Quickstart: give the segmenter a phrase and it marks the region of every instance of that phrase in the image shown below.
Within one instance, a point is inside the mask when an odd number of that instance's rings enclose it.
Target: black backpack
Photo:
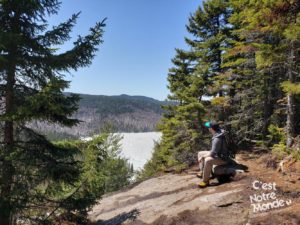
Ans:
[[[223,157],[228,159],[229,158],[234,159],[238,149],[238,147],[235,141],[235,138],[233,134],[229,128],[225,128],[224,130],[223,128],[224,135],[222,139],[222,148],[224,148],[223,144],[224,145],[226,145],[226,147],[227,151],[225,156]]]

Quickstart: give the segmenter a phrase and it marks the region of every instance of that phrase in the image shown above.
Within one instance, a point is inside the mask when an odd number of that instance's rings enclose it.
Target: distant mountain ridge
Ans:
[[[107,125],[112,126],[114,132],[144,132],[155,131],[157,123],[160,121],[163,113],[162,105],[172,104],[166,101],[161,101],[145,96],[132,96],[123,94],[115,96],[80,94],[79,94],[81,99],[79,102],[79,109],[74,115],[74,117],[82,121],[78,126],[69,128],[38,122],[34,122],[31,126],[45,134],[52,139],[57,139],[73,137],[76,138],[90,136],[97,133]],[[73,93],[65,93],[67,96]]]
[[[98,112],[105,115],[109,113],[112,114],[120,114],[133,112],[137,110],[141,110],[145,111],[146,110],[152,111],[160,114],[162,113],[161,104],[165,103],[155,99],[143,96],[131,96],[123,94],[124,95],[112,96],[98,95],[94,95],[78,94],[81,98],[79,105],[80,108],[85,107],[97,108]]]

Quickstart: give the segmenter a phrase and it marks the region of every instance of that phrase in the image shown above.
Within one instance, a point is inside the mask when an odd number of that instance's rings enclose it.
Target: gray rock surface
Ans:
[[[93,208],[89,215],[90,220],[99,224],[114,224],[107,222],[122,218],[127,214],[133,216],[136,222],[128,220],[125,224],[151,224],[163,217],[170,218],[175,217],[179,214],[186,211],[195,211],[203,212],[218,207],[223,207],[231,204],[242,202],[240,199],[240,195],[244,185],[240,183],[235,183],[225,184],[223,188],[219,188],[222,186],[214,186],[204,189],[198,189],[197,184],[200,180],[193,174],[178,175],[170,174],[154,178],[147,180],[128,190],[103,197],[99,204]],[[118,224],[115,220],[115,224]]]

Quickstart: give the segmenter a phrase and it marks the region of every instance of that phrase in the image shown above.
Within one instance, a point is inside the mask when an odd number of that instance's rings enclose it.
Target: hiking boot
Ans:
[[[195,175],[199,178],[203,178],[203,176],[202,172],[200,172]]]
[[[209,184],[209,182],[202,182],[204,181],[201,182],[197,185],[201,188],[204,188],[208,186]]]

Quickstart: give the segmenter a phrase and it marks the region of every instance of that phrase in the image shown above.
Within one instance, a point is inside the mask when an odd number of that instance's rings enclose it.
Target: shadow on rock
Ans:
[[[247,166],[236,162],[237,161],[231,160],[226,164],[224,165],[218,165],[213,167],[213,174],[212,172],[213,178],[217,178],[217,179],[220,184],[229,182],[238,174],[248,172],[248,168]]]
[[[92,223],[89,225],[120,225],[124,222],[128,220],[134,221],[140,213],[141,212],[137,209],[134,209],[129,212],[125,213],[122,213],[108,220],[103,220]]]

